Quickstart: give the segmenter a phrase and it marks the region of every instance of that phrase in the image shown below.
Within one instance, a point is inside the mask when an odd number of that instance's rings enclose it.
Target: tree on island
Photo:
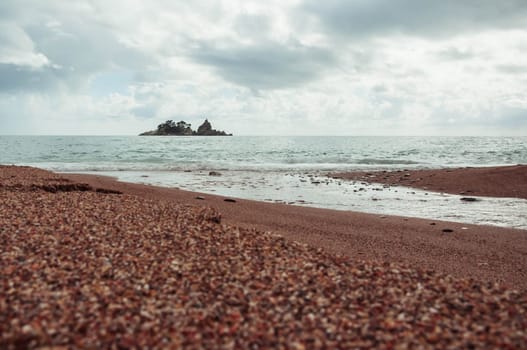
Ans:
[[[180,121],[176,123],[172,120],[168,120],[161,124],[159,124],[156,130],[148,131],[140,134],[140,136],[232,136],[232,134],[228,134],[223,131],[220,131],[213,129],[211,124],[206,118],[202,125],[199,126],[197,131],[193,131],[191,128],[191,124],[187,123],[184,121]]]
[[[191,124],[189,124],[183,121],[180,121],[176,123],[175,122],[171,120],[167,120],[166,122],[158,125],[157,130],[160,134],[164,134],[169,135],[171,134],[176,135],[192,135],[193,133],[192,129],[191,128]]]

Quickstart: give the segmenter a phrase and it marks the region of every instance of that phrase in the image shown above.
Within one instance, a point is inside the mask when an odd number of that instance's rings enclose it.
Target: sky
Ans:
[[[263,1],[93,0],[1,0],[0,5],[0,134],[87,135],[133,135],[148,130],[167,120],[184,120],[196,128],[207,117],[215,128],[243,135],[527,135],[527,0],[449,0],[433,1],[411,0],[270,0]]]

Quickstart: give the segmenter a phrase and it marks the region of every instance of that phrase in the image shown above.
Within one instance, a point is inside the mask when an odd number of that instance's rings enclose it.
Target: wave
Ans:
[[[368,158],[364,158],[356,161],[356,164],[377,165],[419,165],[424,163],[410,160],[398,159],[384,159]]]
[[[252,162],[192,162],[176,164],[172,163],[167,163],[163,164],[157,163],[132,162],[122,163],[28,163],[19,165],[25,165],[38,167],[58,172],[67,172],[71,173],[76,172],[96,172],[100,173],[107,172],[170,172],[225,171],[272,172],[307,172],[330,171],[342,171],[363,170],[374,166],[385,167],[414,164],[417,165],[422,163],[412,162],[414,163],[396,161],[388,162],[371,161],[369,162],[361,161],[363,162],[348,162],[350,163],[330,162],[323,163],[317,162],[288,163],[276,162],[265,162],[260,163]]]

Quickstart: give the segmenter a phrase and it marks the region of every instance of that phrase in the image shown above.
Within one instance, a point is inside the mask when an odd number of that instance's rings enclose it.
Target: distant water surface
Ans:
[[[285,171],[300,170],[305,171],[362,169],[411,168],[430,168],[464,166],[482,166],[527,163],[527,137],[235,137],[164,137],[108,136],[0,136],[0,163],[29,164],[59,171],[172,170],[234,170]]]
[[[227,196],[300,205],[383,214],[401,215],[470,223],[497,225],[527,229],[527,200],[486,198],[481,201],[468,204],[460,201],[458,196],[431,193],[403,188],[392,188],[333,180],[323,176],[330,171],[365,170],[381,170],[527,164],[527,137],[236,137],[148,137],[126,136],[0,136],[0,164],[30,165],[59,172],[71,172],[110,175],[125,181],[153,184]],[[220,172],[222,176],[209,176],[210,171]]]

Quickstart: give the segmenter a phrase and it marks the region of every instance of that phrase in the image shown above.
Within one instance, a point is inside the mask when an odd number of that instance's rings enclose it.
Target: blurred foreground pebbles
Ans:
[[[0,167],[0,348],[9,349],[60,346],[82,348],[280,348],[298,349],[311,348],[507,348],[514,349],[527,348],[527,295],[492,284],[483,284],[399,265],[357,261],[328,254],[272,234],[222,225],[220,214],[210,208],[147,200],[125,194],[107,193],[65,181],[58,175],[38,169],[22,167]]]

